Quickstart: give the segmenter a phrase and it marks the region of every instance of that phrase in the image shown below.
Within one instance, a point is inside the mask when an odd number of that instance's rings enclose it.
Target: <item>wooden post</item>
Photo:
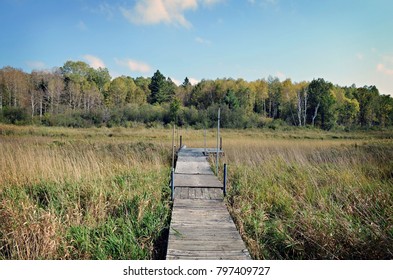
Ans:
[[[176,129],[176,143],[177,147],[181,147],[179,145],[179,129]]]
[[[217,134],[217,145],[216,162],[216,174],[218,177],[219,163],[219,145],[220,129],[220,107],[218,110],[218,117]]]
[[[204,136],[204,149],[205,157],[207,155],[206,152],[206,127],[205,125]]]
[[[224,196],[226,196],[227,190],[226,192],[227,184],[227,165],[225,162],[224,167],[224,172],[223,185],[224,183],[223,190]]]
[[[172,168],[174,168],[174,164],[175,148],[175,143],[174,145],[175,138],[174,140],[175,136],[175,123],[173,126],[172,142]]]
[[[182,135],[180,135],[180,144],[179,148],[180,150],[183,146],[182,141]]]
[[[220,137],[220,151],[222,151],[222,137]]]
[[[174,199],[174,168],[172,168],[171,173],[171,201],[175,200]]]

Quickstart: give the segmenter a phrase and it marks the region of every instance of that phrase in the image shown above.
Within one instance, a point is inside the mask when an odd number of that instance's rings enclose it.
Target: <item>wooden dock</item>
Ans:
[[[178,152],[178,156],[174,178],[174,200],[166,260],[185,259],[199,260],[216,259],[236,260],[239,259],[250,259],[250,255],[243,242],[229,213],[223,200],[223,185],[217,178],[212,171],[206,157],[206,150],[202,148],[183,148]]]

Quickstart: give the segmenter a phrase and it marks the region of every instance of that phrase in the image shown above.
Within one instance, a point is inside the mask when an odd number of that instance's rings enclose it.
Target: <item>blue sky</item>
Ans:
[[[177,82],[182,82],[186,76],[195,81],[228,77],[254,80],[272,75],[281,79],[290,78],[296,82],[321,77],[338,85],[376,85],[383,94],[393,94],[393,0],[367,0],[361,1],[345,0],[141,0],[0,0],[0,67],[9,65],[29,72],[33,69],[49,69],[56,66],[61,66],[68,60],[82,60],[94,67],[107,67],[112,76],[127,75],[134,77],[151,76],[157,69]]]

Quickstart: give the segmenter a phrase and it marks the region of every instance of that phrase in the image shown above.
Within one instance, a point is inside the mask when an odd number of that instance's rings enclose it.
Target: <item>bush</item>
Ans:
[[[2,121],[13,124],[27,124],[29,121],[29,117],[25,110],[24,110],[20,108],[13,108],[5,107],[2,113]]]
[[[104,121],[104,112],[101,110],[94,110],[87,112],[85,111],[67,112],[63,114],[54,115],[50,114],[45,114],[43,118],[40,120],[36,117],[34,122],[40,121],[42,125],[53,126],[59,126],[79,128],[86,128],[94,126],[101,126]]]

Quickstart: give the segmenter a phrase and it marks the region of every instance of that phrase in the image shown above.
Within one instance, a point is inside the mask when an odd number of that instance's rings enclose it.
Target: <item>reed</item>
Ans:
[[[389,140],[339,140],[329,140],[245,139],[241,137],[237,140],[226,141],[226,160],[229,164],[229,187],[228,204],[231,212],[254,258],[261,259],[392,259],[393,252],[393,142]]]
[[[163,243],[170,219],[169,175],[171,159],[171,128],[147,129],[136,126],[132,128],[101,128],[79,129],[0,125],[0,259],[148,259],[164,257],[165,249]],[[253,257],[257,259],[391,259],[393,255],[393,137],[392,131],[346,132],[323,132],[318,130],[294,128],[288,131],[256,130],[222,130],[225,157],[220,161],[228,163],[229,176],[227,203],[231,213]],[[183,136],[183,143],[190,147],[204,147],[204,134],[202,130],[183,129],[177,134]],[[214,130],[207,130],[207,147],[216,147],[216,135]]]
[[[42,135],[43,129],[31,127],[27,129],[31,133],[25,133],[26,128],[8,127],[11,132],[0,138],[0,259],[148,259],[159,257],[162,236],[168,226],[170,211],[168,180],[170,156],[169,147],[159,142],[140,141],[139,135],[135,136],[127,130],[118,132],[122,137],[108,136],[106,132],[85,129],[81,132],[92,137],[77,134],[74,130],[62,129],[44,129],[48,134]]]

